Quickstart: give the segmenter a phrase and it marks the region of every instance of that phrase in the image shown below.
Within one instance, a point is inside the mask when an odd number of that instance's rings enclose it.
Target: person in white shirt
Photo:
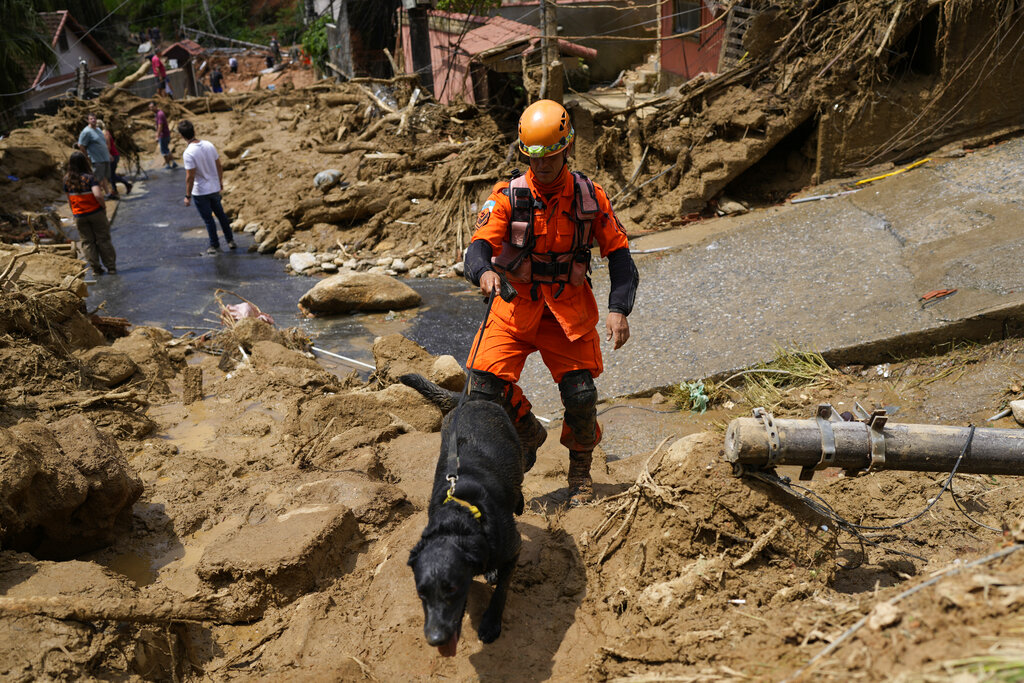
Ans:
[[[207,250],[206,254],[216,254],[220,252],[219,241],[214,218],[214,214],[219,222],[228,247],[232,250],[236,248],[230,224],[230,220],[223,209],[220,192],[222,188],[223,176],[223,168],[216,147],[209,141],[200,140],[196,137],[193,124],[187,120],[182,120],[177,127],[179,134],[188,142],[182,158],[186,172],[186,187],[184,203],[188,207],[193,201],[205,224],[209,235],[210,245]]]

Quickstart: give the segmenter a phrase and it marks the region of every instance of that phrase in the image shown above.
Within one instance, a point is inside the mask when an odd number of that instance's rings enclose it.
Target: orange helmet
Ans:
[[[558,152],[567,147],[574,140],[574,132],[567,111],[559,104],[551,100],[539,100],[528,107],[523,113],[519,122],[519,147],[521,152],[530,157],[544,157]]]

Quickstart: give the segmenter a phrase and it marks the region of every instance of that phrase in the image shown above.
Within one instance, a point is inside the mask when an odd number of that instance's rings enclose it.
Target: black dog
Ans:
[[[442,425],[442,442],[428,512],[428,523],[409,558],[425,615],[424,633],[428,643],[437,647],[443,656],[455,656],[470,585],[474,576],[484,574],[495,588],[478,630],[480,641],[490,643],[499,636],[508,587],[519,556],[521,539],[513,516],[523,513],[524,501],[522,492],[523,466],[519,439],[505,411],[492,401],[470,400],[458,407],[458,394],[446,390],[419,375],[403,375],[400,381],[418,391],[448,413]],[[452,443],[457,444],[457,470],[448,452]],[[458,472],[453,493],[447,477],[452,471]]]

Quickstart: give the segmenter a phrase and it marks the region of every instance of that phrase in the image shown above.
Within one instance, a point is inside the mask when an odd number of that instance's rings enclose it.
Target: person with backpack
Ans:
[[[475,354],[468,364],[471,398],[494,400],[506,408],[523,445],[525,471],[534,465],[537,450],[547,436],[517,382],[528,356],[538,350],[558,387],[565,410],[560,442],[569,449],[568,498],[572,507],[594,500],[591,470],[593,451],[602,438],[596,415],[597,392],[594,380],[604,370],[597,327],[600,315],[590,282],[591,250],[595,243],[607,259],[611,283],[605,337],[618,350],[631,336],[627,318],[633,307],[640,277],[629,252],[628,239],[603,189],[581,173],[571,172],[568,165],[575,134],[566,109],[552,100],[539,100],[526,109],[519,120],[518,148],[529,159],[529,170],[495,186],[479,214],[474,235],[465,255],[465,276],[486,295],[493,295],[505,277],[517,291],[510,303],[494,297],[490,317],[474,342]]]

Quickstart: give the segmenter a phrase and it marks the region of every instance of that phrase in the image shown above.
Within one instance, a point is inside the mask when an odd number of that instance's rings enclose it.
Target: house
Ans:
[[[647,56],[657,49],[658,14],[655,3],[649,1],[623,0],[557,0],[555,8],[559,34],[584,46],[600,51],[601,59],[589,64],[591,79],[596,82],[612,82],[623,70],[632,68],[646,60]],[[499,16],[536,27],[540,25],[539,0],[504,0],[494,12]],[[672,6],[672,0],[668,0],[662,4],[663,9]]]
[[[497,16],[491,17],[430,10],[427,15],[434,94],[439,103],[460,100],[469,103],[482,103],[494,100],[520,76],[524,57],[530,65],[540,64],[540,33],[539,28]],[[578,69],[582,60],[595,61],[597,50],[566,40],[558,40],[558,48],[567,71]],[[405,69],[407,73],[413,72],[413,58],[408,14],[400,10],[399,20]]]
[[[661,6],[661,35],[660,62],[664,85],[668,86],[691,79],[701,73],[716,73],[720,70],[728,20],[725,3],[710,1],[669,0]]]
[[[109,75],[116,67],[115,61],[98,42],[71,15],[67,10],[39,13],[51,39],[51,47],[58,57],[52,66],[41,64],[29,69],[30,92],[26,94],[20,108],[22,112],[37,111],[43,109],[49,99],[76,88],[76,71],[81,61],[86,63],[89,77],[88,88],[102,88],[107,84]]]

